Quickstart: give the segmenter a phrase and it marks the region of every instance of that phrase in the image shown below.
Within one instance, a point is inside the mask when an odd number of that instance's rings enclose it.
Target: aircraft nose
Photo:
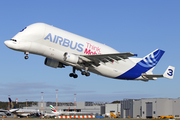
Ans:
[[[5,41],[4,42],[4,43],[8,48],[9,44],[9,40]]]
[[[18,46],[16,42],[11,40],[7,40],[3,42],[5,43],[4,44],[9,48],[13,49],[17,49]]]

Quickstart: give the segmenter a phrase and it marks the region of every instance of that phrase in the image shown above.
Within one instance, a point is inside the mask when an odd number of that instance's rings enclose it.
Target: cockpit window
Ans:
[[[24,27],[26,28],[24,28],[19,32],[23,32],[27,27]]]
[[[9,39],[15,42],[17,42],[17,40],[13,39]]]

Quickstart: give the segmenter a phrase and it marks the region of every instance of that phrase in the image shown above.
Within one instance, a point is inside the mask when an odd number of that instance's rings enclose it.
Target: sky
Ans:
[[[176,98],[180,97],[179,90],[180,92],[180,70],[179,57],[180,46],[179,48],[180,40],[180,6],[179,8],[180,1],[176,0],[145,0],[73,0],[20,0],[16,1],[10,0],[2,0],[0,3],[0,52],[1,59],[0,66],[0,101],[8,101],[8,94],[15,101],[16,97],[20,102],[29,101],[41,101],[41,92],[43,92],[43,100],[55,102],[56,100],[56,89],[58,89],[58,102],[73,102],[75,93],[77,102],[84,101],[106,101],[110,102],[118,100],[129,99],[154,98]],[[141,81],[131,81],[108,78],[91,73],[91,77],[82,76],[78,70],[77,74],[79,75],[77,79],[70,78],[68,74],[72,72],[72,67],[60,68],[57,69],[49,67],[44,64],[45,57],[31,54],[30,53],[28,61],[24,59],[24,53],[11,50],[5,46],[4,41],[10,39],[17,34],[20,30],[29,25],[38,22],[43,22],[76,34],[96,41],[107,45],[115,49],[120,52],[131,52],[137,54],[141,58],[158,48],[164,50],[165,53],[157,65],[153,72],[155,74],[163,74],[169,65],[176,67],[174,79],[160,78],[154,81],[145,82]]]

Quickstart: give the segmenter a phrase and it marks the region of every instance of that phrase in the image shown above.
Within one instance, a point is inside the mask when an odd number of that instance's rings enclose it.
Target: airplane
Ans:
[[[61,112],[57,112],[53,106],[51,104],[50,106],[52,113],[45,113],[44,116],[53,117],[58,116],[63,114]]]
[[[62,115],[81,115],[85,114],[88,115],[92,115],[93,113],[82,112],[70,111],[69,112],[70,106],[67,111],[63,111],[61,110],[58,112],[51,104],[50,106],[51,110],[53,114]]]
[[[25,117],[33,115],[39,114],[39,110],[31,109],[27,109],[15,108],[15,106],[14,106],[12,101],[10,97],[8,98],[10,103],[10,108],[12,108],[8,111],[14,114],[19,117]]]
[[[44,23],[35,23],[28,26],[23,29],[12,38],[9,40],[3,42],[9,48],[13,50],[24,52],[25,56],[25,60],[29,58],[29,53],[39,55],[46,57],[44,63],[46,65],[50,67],[57,68],[63,68],[66,66],[72,66],[73,72],[69,74],[70,77],[77,78],[76,70],[80,71],[82,75],[90,76],[90,72],[103,76],[116,79],[127,80],[143,80],[141,81],[155,80],[160,77],[164,77],[166,78],[173,79],[175,67],[171,66],[168,67],[164,74],[157,75],[152,72],[155,67],[165,51],[158,49],[155,50],[146,56],[142,58],[132,57],[137,55],[130,52],[121,53],[114,49],[106,45],[66,31]]]
[[[8,110],[0,109],[0,116],[5,116],[3,115],[10,116],[11,116],[11,114]]]

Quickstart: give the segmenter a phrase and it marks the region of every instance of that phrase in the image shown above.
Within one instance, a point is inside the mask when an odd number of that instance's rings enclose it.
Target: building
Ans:
[[[121,106],[121,104],[119,103],[114,103],[112,104],[105,104],[105,115],[109,117],[111,112],[115,114],[116,115],[120,114]]]
[[[175,117],[179,117],[180,115],[180,99],[176,99],[162,98],[156,98],[152,99],[125,99],[122,101],[121,102],[121,118],[129,118],[127,117],[134,118],[150,118],[155,117],[155,118],[159,116],[166,116],[173,115]]]
[[[61,110],[62,111],[72,111],[88,113],[92,114],[99,115],[105,114],[105,104],[109,103],[108,102],[100,101],[93,102],[89,102],[85,101],[87,102],[77,102],[75,106],[74,103],[70,102],[64,103],[58,102],[57,105],[57,111]],[[43,113],[50,113],[52,112],[50,108],[50,105],[53,105],[56,110],[56,102],[44,102],[43,105]],[[40,101],[37,105],[33,105],[30,107],[27,108],[29,109],[35,109],[41,111],[41,103]],[[26,109],[26,107],[23,108]]]

